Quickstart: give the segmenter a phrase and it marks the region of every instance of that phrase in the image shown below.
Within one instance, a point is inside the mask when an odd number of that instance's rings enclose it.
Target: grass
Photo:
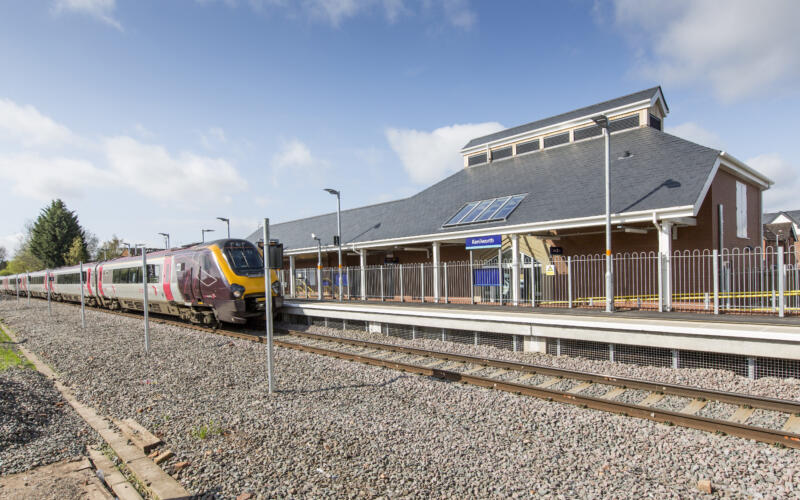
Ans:
[[[203,440],[210,436],[217,436],[222,435],[223,429],[219,426],[212,420],[207,424],[203,424],[192,428],[191,435],[196,438]]]
[[[0,371],[4,371],[10,368],[18,366],[24,368],[34,368],[33,364],[13,349],[11,339],[0,329]]]

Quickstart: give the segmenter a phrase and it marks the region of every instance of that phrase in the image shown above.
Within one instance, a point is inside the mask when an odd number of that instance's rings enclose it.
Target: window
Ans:
[[[229,264],[235,273],[243,276],[263,274],[264,264],[261,255],[253,244],[245,241],[230,241],[225,244],[224,251]],[[209,260],[205,269],[210,270],[214,268],[213,261]]]
[[[477,222],[486,222],[506,219],[528,194],[521,194],[510,196],[500,197],[486,200],[469,202],[465,205],[452,217],[442,226],[450,226],[466,224]]]
[[[574,130],[573,135],[575,141],[576,141],[600,135],[602,134],[602,128],[597,125],[592,125],[585,127]]]
[[[160,281],[161,265],[152,265],[148,264],[147,267],[148,279],[148,283],[159,283]]]
[[[628,117],[611,120],[609,122],[609,132],[614,132],[622,130],[639,126],[639,114],[628,116]]]
[[[512,156],[512,150],[511,146],[503,148],[494,150],[491,151],[491,156],[493,161]]]
[[[736,183],[736,210],[737,232],[737,236],[740,238],[747,238],[747,185],[738,181]]]
[[[57,276],[57,284],[80,284],[80,273],[76,272],[76,273],[63,274]]]
[[[661,130],[662,124],[662,120],[657,117],[651,113],[649,115],[649,126],[658,130]]]
[[[539,138],[534,140],[530,141],[518,144],[517,143],[516,150],[516,154],[521,154],[525,153],[539,150]]]
[[[544,138],[544,147],[546,148],[551,147],[569,142],[569,132],[565,132],[560,134],[556,135],[549,136]]]
[[[468,166],[472,166],[484,163],[488,162],[487,161],[486,153],[483,153],[474,155],[468,157]]]

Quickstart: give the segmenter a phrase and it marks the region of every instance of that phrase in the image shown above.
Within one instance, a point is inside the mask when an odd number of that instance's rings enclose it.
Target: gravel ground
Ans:
[[[631,389],[626,390],[615,399],[617,401],[624,402],[630,404],[638,404],[651,393],[643,390]]]
[[[789,416],[788,414],[780,412],[768,411],[761,409],[756,409],[748,419],[746,423],[752,425],[773,429],[780,429],[785,423]]]
[[[422,348],[529,363],[623,377],[635,378],[658,382],[700,387],[710,389],[800,401],[800,379],[782,379],[767,377],[754,380],[739,376],[730,371],[709,369],[679,369],[645,366],[564,356],[558,357],[540,353],[519,353],[487,346],[474,346],[456,343],[422,339],[408,340],[361,331],[357,331],[291,324],[282,324],[281,327],[323,334],[334,335]]]
[[[732,416],[737,409],[736,405],[727,404],[714,401],[709,401],[697,414],[697,415],[709,418],[725,420]]]
[[[667,395],[654,405],[654,408],[658,408],[658,409],[676,412],[680,412],[684,408],[691,402],[690,398],[672,395]]]
[[[52,321],[43,306],[18,311],[0,302],[0,315],[69,382],[80,399],[112,417],[132,417],[162,436],[178,460],[192,462],[176,475],[192,493],[229,498],[249,490],[265,497],[469,497],[492,498],[537,495],[556,497],[681,498],[698,496],[696,481],[709,478],[722,495],[735,498],[796,496],[800,495],[799,452],[738,439],[489,390],[441,381],[285,349],[275,350],[277,395],[265,395],[264,346],[152,323],[150,356],[143,355],[142,321],[87,310],[87,330],[80,330],[77,308],[55,304]]]
[[[581,395],[593,397],[601,397],[616,387],[614,386],[602,384],[593,384],[587,388],[580,393]]]
[[[100,438],[78,415],[70,405],[64,401],[52,382],[34,369],[14,367],[0,373],[0,476],[26,471],[33,468],[86,454],[86,445],[99,442]]]

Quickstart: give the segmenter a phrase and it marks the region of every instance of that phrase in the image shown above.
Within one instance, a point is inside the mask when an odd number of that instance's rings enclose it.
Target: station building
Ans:
[[[555,252],[562,256],[600,254],[605,252],[605,149],[603,132],[593,118],[606,116],[610,133],[610,193],[613,253],[656,252],[669,255],[676,250],[706,250],[730,248],[757,248],[762,246],[762,194],[772,181],[731,155],[663,132],[669,110],[661,88],[655,87],[470,140],[461,151],[464,169],[408,198],[341,211],[341,224],[344,266],[401,263],[465,261],[471,257],[465,247],[467,238],[494,236],[502,241],[502,260],[528,259],[547,264]],[[312,232],[322,239],[323,267],[334,267],[338,264],[334,236],[338,228],[335,212],[272,225],[271,236],[283,243],[288,268],[317,267],[317,243],[311,236]],[[497,259],[498,251],[488,250],[471,256],[479,260]],[[256,242],[262,233],[255,231],[248,239]]]

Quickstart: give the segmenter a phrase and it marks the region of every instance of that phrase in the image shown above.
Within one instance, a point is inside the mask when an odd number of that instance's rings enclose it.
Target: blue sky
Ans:
[[[795,114],[800,110],[800,36],[793,24],[800,16],[800,2],[775,0],[753,10],[750,1],[730,0],[723,11],[711,0],[665,2],[624,0],[589,2],[480,2],[473,0],[31,0],[3,2],[0,11],[0,189],[6,211],[0,221],[0,243],[12,251],[23,228],[52,197],[60,197],[78,213],[83,225],[103,240],[116,233],[127,241],[161,245],[157,232],[170,232],[174,245],[198,240],[202,227],[225,231],[217,216],[231,217],[233,236],[247,236],[265,216],[277,223],[332,210],[336,202],[322,187],[341,189],[343,209],[408,196],[460,168],[459,148],[470,138],[660,84],[671,109],[666,130],[705,145],[722,148],[773,178],[778,184],[766,195],[766,209],[800,208]]]

